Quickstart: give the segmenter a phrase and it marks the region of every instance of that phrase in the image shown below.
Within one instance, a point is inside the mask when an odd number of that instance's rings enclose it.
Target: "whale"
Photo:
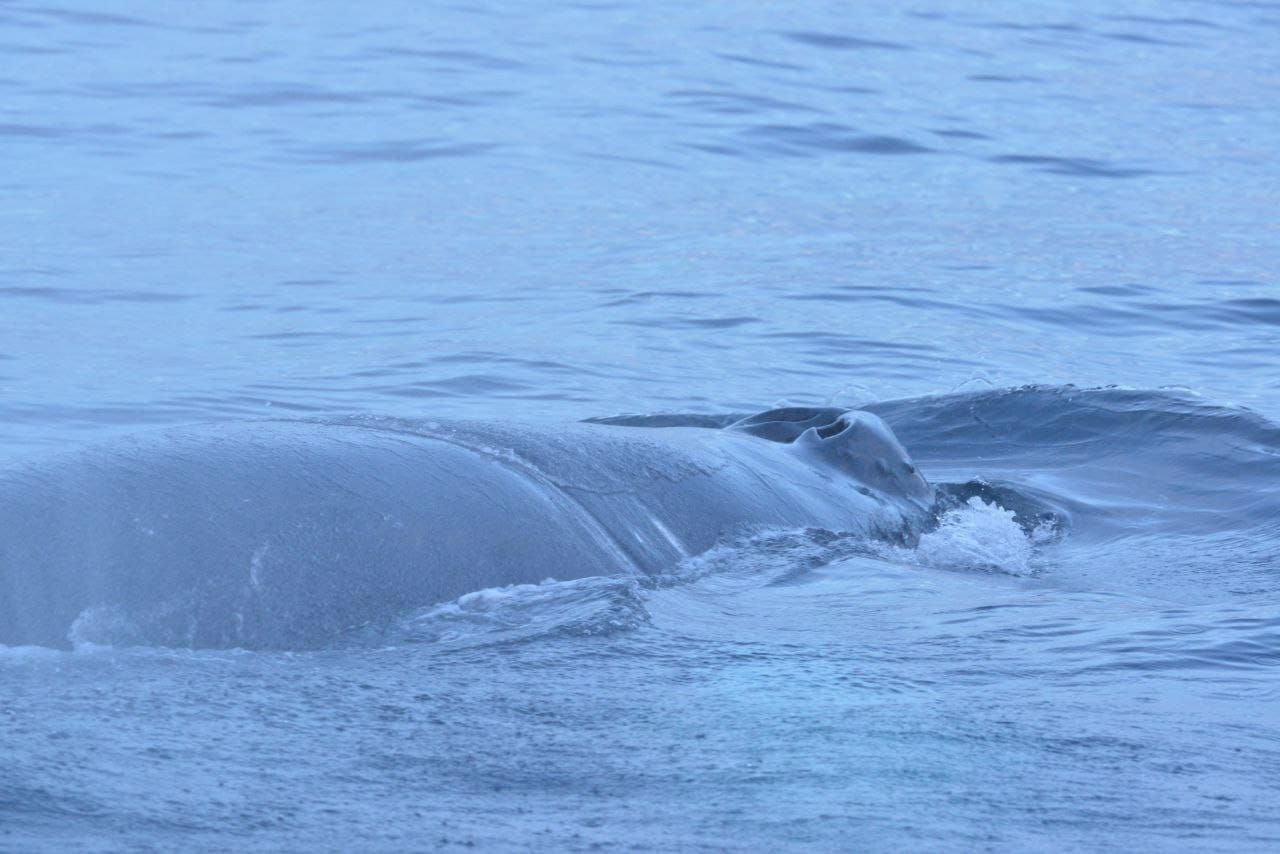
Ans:
[[[434,420],[366,416],[323,420],[265,420],[204,424],[138,433],[0,469],[0,644],[67,647],[87,620],[109,625],[121,643],[202,648],[313,649],[356,627],[486,588],[606,575],[658,576],[730,539],[766,529],[819,528],[910,543],[930,522],[935,493],[886,424],[868,411],[791,407],[732,417],[622,417],[553,425],[506,420]]]

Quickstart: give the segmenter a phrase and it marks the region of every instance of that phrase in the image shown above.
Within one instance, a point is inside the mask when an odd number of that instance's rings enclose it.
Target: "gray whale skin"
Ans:
[[[868,412],[797,408],[772,410],[727,425],[693,417],[623,418],[553,427],[532,424],[364,419],[336,421],[258,421],[157,431],[0,471],[0,644],[66,646],[77,620],[115,621],[125,642],[202,647],[298,648],[318,645],[349,628],[488,587],[611,574],[659,574],[724,539],[763,528],[810,527],[911,540],[929,520],[934,493],[886,425]]]

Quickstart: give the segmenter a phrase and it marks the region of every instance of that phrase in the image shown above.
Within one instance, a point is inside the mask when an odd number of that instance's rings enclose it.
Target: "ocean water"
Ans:
[[[0,478],[134,434],[198,423],[267,419],[432,418],[568,422],[677,413],[714,423],[782,404],[867,409],[882,417],[942,496],[928,531],[900,543],[818,528],[745,531],[652,577],[594,575],[481,590],[445,602],[400,602],[377,620],[295,649],[191,648],[133,634],[110,609],[85,609],[58,646],[0,646],[0,850],[186,849],[481,850],[1274,850],[1280,846],[1280,179],[1280,2],[1233,0],[1098,2],[527,3],[67,2],[2,1],[0,15]],[[6,508],[0,543],[26,523]],[[24,570],[0,565],[0,586]]]

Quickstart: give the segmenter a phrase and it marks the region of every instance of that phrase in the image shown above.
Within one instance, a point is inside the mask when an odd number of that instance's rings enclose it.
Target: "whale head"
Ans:
[[[919,472],[889,427],[878,417],[866,411],[850,411],[843,413],[828,425],[808,427],[796,440],[797,448],[819,457],[826,463],[855,478],[860,482],[875,490],[924,502],[933,501],[933,489]]]
[[[739,421],[730,427],[773,441],[791,444],[798,451],[853,478],[870,489],[924,503],[932,502],[934,490],[916,468],[888,425],[877,416],[867,411],[793,407],[767,411]]]

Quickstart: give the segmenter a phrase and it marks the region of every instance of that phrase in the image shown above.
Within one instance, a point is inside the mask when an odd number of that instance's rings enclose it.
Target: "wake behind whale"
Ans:
[[[760,413],[728,424],[674,418],[659,431],[620,421],[551,427],[517,423],[370,419],[253,422],[203,426],[136,436],[0,473],[0,644],[65,645],[77,619],[114,622],[116,635],[136,643],[201,647],[303,648],[323,643],[344,630],[488,587],[611,575],[659,575],[729,537],[765,528],[812,526],[911,543],[930,520],[935,495],[884,422],[866,412],[792,408]]]

